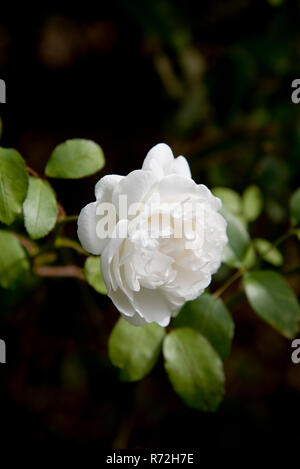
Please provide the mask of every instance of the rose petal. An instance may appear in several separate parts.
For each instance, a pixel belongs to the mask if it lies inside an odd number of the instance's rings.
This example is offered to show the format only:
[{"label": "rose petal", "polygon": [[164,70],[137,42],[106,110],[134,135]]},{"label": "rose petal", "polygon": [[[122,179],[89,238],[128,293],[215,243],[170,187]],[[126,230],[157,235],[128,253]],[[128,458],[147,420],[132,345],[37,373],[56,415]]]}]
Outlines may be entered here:
[{"label": "rose petal", "polygon": [[182,176],[189,178],[191,178],[191,173],[189,165],[185,157],[184,156],[180,156],[176,158],[175,159],[173,163],[172,170],[170,174],[172,173],[176,174],[180,174]]},{"label": "rose petal", "polygon": [[137,326],[143,326],[149,323],[137,313],[135,313],[135,315],[130,317],[125,315],[123,316],[126,321],[132,325]]},{"label": "rose petal", "polygon": [[174,308],[167,300],[159,289],[152,290],[145,288],[141,288],[140,292],[136,293],[135,292],[133,304],[139,314],[144,317],[147,322],[156,322],[163,327],[165,327],[169,324]]},{"label": "rose petal", "polygon": [[107,175],[103,177],[99,180],[95,186],[95,196],[98,201],[105,202],[111,202],[112,200],[112,195],[115,188],[124,177],[124,176],[117,175],[113,174],[114,175]]},{"label": "rose petal", "polygon": [[85,206],[81,211],[78,218],[78,237],[82,245],[85,250],[92,254],[97,255],[101,254],[106,245],[108,241],[107,239],[102,239],[97,236],[96,229],[97,221],[96,212],[97,202],[93,202]]},{"label": "rose petal", "polygon": [[124,315],[127,317],[133,317],[136,313],[136,311],[127,297],[120,289],[115,290],[117,291],[111,291],[108,295],[111,299],[115,305],[118,310]]},{"label": "rose petal", "polygon": [[162,179],[158,185],[157,189],[160,194],[162,202],[173,199],[175,197],[181,197],[182,200],[187,198],[189,196],[195,196],[199,197],[201,191],[198,186],[193,180],[177,174],[170,174]]},{"label": "rose petal", "polygon": [[160,143],[153,147],[148,153],[144,161],[142,168],[143,170],[147,170],[154,171],[160,178],[167,174],[173,165],[174,159],[173,153],[171,149],[168,145],[164,143]]},{"label": "rose petal", "polygon": [[[112,201],[115,206],[120,219],[128,218],[128,211],[131,205],[132,204],[143,203],[145,197],[150,191],[157,181],[157,178],[153,172],[141,170],[137,170],[130,173],[123,179],[119,183],[116,187],[113,193]],[[118,205],[122,202],[121,196],[125,196],[126,204],[124,213],[122,213],[121,207]]]}]

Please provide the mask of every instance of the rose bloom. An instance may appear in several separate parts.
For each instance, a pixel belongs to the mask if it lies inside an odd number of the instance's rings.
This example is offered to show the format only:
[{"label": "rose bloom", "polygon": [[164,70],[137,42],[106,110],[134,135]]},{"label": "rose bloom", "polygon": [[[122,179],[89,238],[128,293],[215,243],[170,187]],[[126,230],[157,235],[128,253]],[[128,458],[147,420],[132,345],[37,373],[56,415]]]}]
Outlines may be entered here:
[{"label": "rose bloom", "polygon": [[[196,299],[211,282],[211,277],[218,269],[221,263],[223,249],[227,242],[226,223],[222,215],[218,212],[221,207],[220,199],[213,196],[209,189],[203,184],[198,185],[193,181],[188,163],[183,156],[175,158],[169,146],[165,144],[158,144],[149,151],[145,159],[141,170],[135,170],[126,176],[112,175],[105,176],[96,184],[95,191],[96,200],[83,208],[78,218],[78,236],[84,249],[95,255],[101,255],[101,272],[108,291],[108,295],[123,316],[129,323],[138,326],[153,322],[165,327],[186,301]],[[109,224],[108,235],[104,235],[103,224],[105,211],[103,207],[111,207],[111,216]],[[127,202],[128,212],[120,209],[120,200]]]}]

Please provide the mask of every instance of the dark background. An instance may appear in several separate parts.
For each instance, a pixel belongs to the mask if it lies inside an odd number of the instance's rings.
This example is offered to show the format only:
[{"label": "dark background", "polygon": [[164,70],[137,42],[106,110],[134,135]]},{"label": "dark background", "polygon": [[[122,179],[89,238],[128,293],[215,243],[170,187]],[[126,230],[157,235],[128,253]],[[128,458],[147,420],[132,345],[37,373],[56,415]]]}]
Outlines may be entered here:
[{"label": "dark background", "polygon": [[[259,185],[265,197],[265,211],[251,230],[251,235],[274,239],[287,227],[287,207],[290,194],[299,184],[300,154],[300,107],[291,102],[291,80],[300,77],[300,5],[298,1],[237,0],[201,2],[175,1],[116,1],[29,8],[29,4],[1,9],[0,26],[0,76],[7,82],[7,104],[0,107],[3,124],[2,146],[17,148],[30,166],[42,174],[49,154],[58,143],[73,137],[91,138],[101,144],[108,164],[100,174],[80,181],[54,181],[53,185],[68,214],[75,214],[93,198],[93,186],[102,175],[112,173],[124,174],[139,167],[150,147],[162,140],[172,146],[175,155],[184,154],[191,164],[194,179],[209,186],[228,186],[240,192],[252,183]],[[0,335],[7,343],[7,365],[0,365],[0,419],[4,443],[12,445],[50,443],[54,449],[60,445],[79,448],[194,447],[200,450],[225,451],[244,449],[257,453],[263,447],[271,451],[295,452],[300,442],[300,367],[291,363],[291,343],[255,317],[244,299],[232,306],[236,329],[232,352],[226,362],[227,395],[218,412],[211,416],[186,408],[171,389],[160,361],[149,377],[137,384],[121,383],[107,356],[107,339],[118,314],[111,302],[77,280],[30,280],[22,289],[0,292]],[[299,264],[299,248],[295,239],[284,246],[286,272]],[[300,288],[299,276],[289,276],[290,283],[299,294]],[[84,262],[68,252],[62,252],[63,261]],[[216,278],[216,286],[228,272],[222,270]],[[76,227],[71,225],[66,234],[76,236]]]}]

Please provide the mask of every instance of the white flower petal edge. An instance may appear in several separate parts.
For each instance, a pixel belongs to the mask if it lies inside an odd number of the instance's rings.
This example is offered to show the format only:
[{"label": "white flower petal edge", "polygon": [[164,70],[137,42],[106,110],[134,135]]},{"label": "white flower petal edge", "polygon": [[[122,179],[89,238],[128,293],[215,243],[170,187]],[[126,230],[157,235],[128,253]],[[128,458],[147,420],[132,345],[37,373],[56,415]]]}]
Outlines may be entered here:
[{"label": "white flower petal edge", "polygon": [[153,171],[161,178],[164,176],[175,173],[180,174],[185,177],[191,178],[191,174],[189,166],[187,161],[184,156],[180,156],[174,159],[174,157],[171,149],[168,145],[164,143],[160,143],[153,147],[148,153],[144,161],[142,168],[144,170],[148,170]]},{"label": "white flower petal edge", "polygon": [[[137,327],[153,322],[165,327],[186,301],[196,299],[211,282],[211,277],[218,269],[221,263],[223,249],[227,242],[226,223],[219,211],[221,207],[221,201],[213,195],[207,187],[202,184],[198,185],[193,181],[187,160],[182,156],[174,158],[172,151],[168,145],[162,143],[155,146],[148,152],[141,170],[135,170],[126,176],[110,175],[104,177],[96,184],[95,191],[96,200],[82,209],[78,221],[78,236],[84,248],[93,254],[101,255],[101,271],[108,291],[108,295],[126,320]],[[109,236],[103,239],[98,236],[96,230],[97,224],[103,215],[99,207],[107,203],[112,204],[116,215],[115,225]],[[136,212],[120,213],[119,202],[125,196],[129,209],[132,204],[142,204]],[[160,224],[160,217],[167,217],[168,223],[167,227]]]},{"label": "white flower petal edge", "polygon": [[84,207],[81,211],[79,215],[78,222],[78,236],[82,245],[84,249],[92,254],[96,255],[100,254],[103,248],[103,240],[97,237],[96,230],[96,222],[97,224],[96,215],[96,211],[97,203],[93,202]]}]

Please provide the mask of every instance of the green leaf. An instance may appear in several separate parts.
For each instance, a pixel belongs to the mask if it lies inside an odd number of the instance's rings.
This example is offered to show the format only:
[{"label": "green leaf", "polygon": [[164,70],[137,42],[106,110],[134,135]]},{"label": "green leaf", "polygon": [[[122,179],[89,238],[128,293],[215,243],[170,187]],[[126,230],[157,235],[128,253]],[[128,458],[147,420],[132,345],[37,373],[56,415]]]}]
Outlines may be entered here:
[{"label": "green leaf", "polygon": [[241,213],[242,209],[242,200],[239,194],[233,190],[229,188],[225,187],[216,187],[212,189],[212,192],[215,196],[220,198],[222,202],[223,206],[229,210],[233,213],[237,215]]},{"label": "green leaf", "polygon": [[75,179],[87,176],[93,174],[101,169],[105,163],[104,155],[100,146],[91,140],[79,139],[71,139],[57,146],[53,151],[47,164],[45,172],[47,176],[57,178],[66,178]]},{"label": "green leaf", "polygon": [[224,248],[222,255],[222,262],[228,266],[232,268],[238,268],[241,266],[242,262],[238,259],[236,257],[230,246],[227,244]]},{"label": "green leaf", "polygon": [[243,267],[247,270],[253,268],[255,264],[257,261],[257,255],[253,245],[250,243],[247,249],[243,259],[242,261],[237,258],[232,250],[229,245],[226,245],[223,251],[222,262],[226,264],[228,266],[232,268],[238,268]]},{"label": "green leaf", "polygon": [[88,283],[91,286],[98,292],[102,294],[107,294],[107,289],[101,274],[100,263],[100,256],[91,256],[86,259],[86,261],[84,267],[84,273]]},{"label": "green leaf", "polygon": [[247,232],[248,229],[248,221],[243,214],[241,215],[235,215],[236,217]]},{"label": "green leaf", "polygon": [[224,361],[229,352],[234,331],[234,324],[229,311],[220,298],[215,298],[210,294],[204,293],[196,300],[186,303],[174,321],[174,327],[189,327],[198,331],[207,338]]},{"label": "green leaf", "polygon": [[20,154],[15,149],[8,149],[0,147],[0,221],[8,225],[12,224],[17,215],[21,214],[23,201],[26,196],[28,184],[28,177],[25,163]]},{"label": "green leaf", "polygon": [[292,221],[293,224],[296,225],[300,223],[300,188],[298,188],[294,193],[291,198],[290,203],[290,213]]},{"label": "green leaf", "polygon": [[28,233],[32,239],[38,239],[47,235],[53,228],[56,222],[58,211],[55,193],[48,182],[35,177],[29,177],[29,186],[27,196],[23,204],[23,209],[25,226]]},{"label": "green leaf", "polygon": [[167,335],[164,341],[163,350],[165,361],[165,367],[171,382],[176,392],[188,406],[204,411],[215,411],[220,403],[224,393],[224,375],[222,361],[207,339],[198,332],[189,328],[182,328],[173,331]]},{"label": "green leaf", "polygon": [[245,256],[242,263],[241,262],[242,265],[246,270],[249,269],[253,268],[257,261],[257,256],[256,252],[252,243],[251,243],[248,248],[246,252]]},{"label": "green leaf", "polygon": [[22,280],[24,276],[29,269],[29,263],[25,252],[23,248],[19,243],[16,237],[11,233],[1,230],[0,231],[0,285],[4,288],[11,288],[15,287],[18,282]]},{"label": "green leaf", "polygon": [[281,275],[273,271],[254,271],[244,276],[244,284],[247,297],[251,305],[258,315],[283,335],[288,338],[292,338],[297,334],[300,316],[300,307],[296,295]]},{"label": "green leaf", "polygon": [[[228,247],[226,252],[230,254],[233,259],[236,259],[237,264],[242,262],[243,260],[250,242],[250,239],[248,233],[243,225],[237,217],[223,207],[221,211],[227,222]],[[226,256],[224,259],[226,260]]]},{"label": "green leaf", "polygon": [[275,266],[279,266],[283,264],[284,260],[282,255],[280,251],[270,242],[267,240],[259,238],[253,240],[253,245],[254,243],[255,248],[261,257],[267,262]]},{"label": "green leaf", "polygon": [[244,192],[242,197],[243,205],[243,213],[248,221],[253,221],[257,219],[261,212],[263,207],[263,199],[262,194],[259,188],[254,185],[250,185]]},{"label": "green leaf", "polygon": [[125,381],[136,381],[141,379],[151,371],[159,356],[163,340],[165,333],[165,329],[154,323],[139,327],[131,325],[121,317],[117,323],[112,332],[109,339],[109,357],[113,364],[121,369],[120,378]]}]

